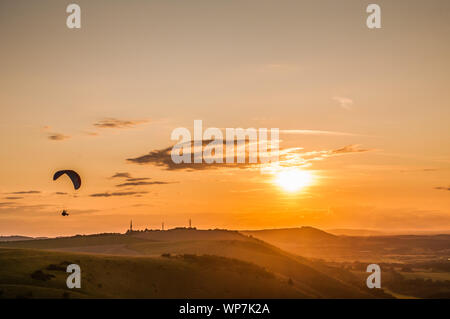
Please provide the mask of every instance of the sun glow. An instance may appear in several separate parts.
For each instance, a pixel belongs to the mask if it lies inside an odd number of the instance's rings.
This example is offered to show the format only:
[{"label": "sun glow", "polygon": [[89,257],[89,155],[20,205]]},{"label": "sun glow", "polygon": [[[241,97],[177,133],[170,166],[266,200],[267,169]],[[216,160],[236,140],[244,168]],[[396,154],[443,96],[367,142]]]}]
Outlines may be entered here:
[{"label": "sun glow", "polygon": [[281,171],[276,175],[275,182],[278,185],[286,191],[291,192],[295,192],[300,190],[312,184],[313,180],[313,176],[311,172],[297,169],[287,169]]}]

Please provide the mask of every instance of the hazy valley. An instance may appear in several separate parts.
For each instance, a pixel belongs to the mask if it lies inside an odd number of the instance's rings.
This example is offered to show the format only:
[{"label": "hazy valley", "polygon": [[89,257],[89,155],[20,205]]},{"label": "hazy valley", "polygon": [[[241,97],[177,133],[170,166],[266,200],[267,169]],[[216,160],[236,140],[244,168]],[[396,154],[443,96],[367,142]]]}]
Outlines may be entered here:
[{"label": "hazy valley", "polygon": [[[450,235],[429,236],[355,237],[333,235],[311,227],[304,228],[237,232],[225,230],[197,230],[193,228],[182,228],[163,231],[136,231],[125,234],[103,234],[47,239],[4,241],[0,242],[0,297],[37,298],[41,297],[64,298],[278,298],[373,298],[449,296],[450,290],[449,248]],[[65,281],[67,274],[64,267],[71,263],[79,264],[82,270],[82,289],[66,289]],[[366,284],[366,266],[371,263],[379,263],[382,269],[382,289],[367,289]]]}]

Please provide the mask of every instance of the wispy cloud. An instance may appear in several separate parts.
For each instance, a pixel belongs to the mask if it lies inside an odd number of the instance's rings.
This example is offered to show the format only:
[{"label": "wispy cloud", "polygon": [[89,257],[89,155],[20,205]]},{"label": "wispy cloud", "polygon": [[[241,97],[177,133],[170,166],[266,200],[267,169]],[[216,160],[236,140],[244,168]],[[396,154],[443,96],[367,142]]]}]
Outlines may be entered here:
[{"label": "wispy cloud", "polygon": [[49,139],[55,141],[62,141],[70,138],[71,137],[60,133],[49,133],[48,138]]},{"label": "wispy cloud", "polygon": [[15,202],[0,202],[0,207],[7,207],[11,206],[15,204]]},{"label": "wispy cloud", "polygon": [[5,197],[5,199],[12,200],[22,199],[25,197],[15,196],[7,196],[9,197]]},{"label": "wispy cloud", "polygon": [[149,121],[147,120],[124,120],[112,118],[108,118],[101,120],[93,124],[95,127],[102,128],[109,128],[116,129],[131,128],[141,124],[147,123]]},{"label": "wispy cloud", "polygon": [[131,178],[131,177],[130,173],[126,172],[119,172],[115,173],[112,177],[111,175],[111,178]]},{"label": "wispy cloud", "polygon": [[136,186],[154,185],[160,185],[171,184],[171,182],[157,181],[152,181],[148,182],[144,181],[139,181],[137,182],[128,182],[116,185],[116,187]]},{"label": "wispy cloud", "polygon": [[40,194],[41,192],[42,191],[30,190],[28,191],[19,191],[7,193],[10,194]]},{"label": "wispy cloud", "polygon": [[50,207],[50,205],[43,204],[29,205],[25,205],[14,202],[0,202],[0,207],[2,207],[4,212],[7,209],[12,209],[16,210],[21,209],[32,209],[39,210],[48,207]]},{"label": "wispy cloud", "polygon": [[287,130],[280,130],[279,133],[282,134],[289,134],[310,135],[316,135],[335,136],[360,136],[362,135],[358,134],[343,132],[334,131],[318,130],[298,129],[289,129]]},{"label": "wispy cloud", "polygon": [[346,110],[350,110],[352,107],[354,103],[352,99],[346,97],[336,96],[332,98],[334,99],[333,100],[337,101],[342,108]]},{"label": "wispy cloud", "polygon": [[439,186],[441,187],[435,187],[435,189],[440,190],[445,190],[450,191],[450,187],[445,187]]},{"label": "wispy cloud", "polygon": [[147,177],[142,177],[144,178],[128,178],[127,181],[130,182],[135,182],[149,180],[151,179]]},{"label": "wispy cloud", "polygon": [[111,192],[97,193],[91,194],[88,196],[93,197],[105,197],[122,196],[128,196],[145,194],[149,193],[146,191],[141,191],[137,192],[131,191],[129,192],[115,192],[109,193]]},{"label": "wispy cloud", "polygon": [[[181,170],[185,169],[192,170],[201,170],[223,168],[244,168],[256,165],[248,161],[248,153],[246,153],[245,158],[246,158],[244,163],[227,163],[225,158],[226,154],[225,150],[223,153],[222,163],[213,162],[209,164],[203,163],[194,163],[196,157],[202,156],[204,148],[212,141],[210,140],[203,140],[202,142],[201,151],[194,151],[194,142],[193,140],[185,144],[190,144],[190,151],[189,153],[192,159],[192,163],[174,163],[171,157],[172,146],[162,149],[151,151],[150,153],[134,158],[126,159],[130,162],[143,165],[148,164],[163,167],[168,170]],[[225,148],[227,142],[223,140],[222,144]],[[244,144],[249,144],[247,140]]]},{"label": "wispy cloud", "polygon": [[[279,129],[279,133],[281,134],[292,135],[307,135],[338,136],[366,136],[366,135],[354,133],[335,131],[322,130],[310,129]],[[222,130],[226,130],[226,128],[219,128]]]},{"label": "wispy cloud", "polygon": [[340,148],[328,150],[310,151],[304,151],[303,148],[291,148],[285,149],[280,151],[279,161],[278,165],[282,167],[291,167],[295,166],[304,167],[312,165],[313,162],[317,161],[321,161],[334,156],[344,155],[348,154],[357,153],[362,153],[367,152],[374,151],[374,149],[370,149],[360,148],[361,145],[355,144],[353,145],[348,145]]},{"label": "wispy cloud", "polygon": [[51,132],[49,131],[53,128],[51,126],[47,125],[46,125],[42,127],[42,131],[46,132],[47,136],[47,138],[53,141],[62,141],[70,138],[70,136],[65,135],[61,133]]},{"label": "wispy cloud", "polygon": [[149,181],[152,179],[148,177],[132,177],[130,173],[126,172],[121,172],[123,173],[116,173],[110,178],[125,178],[125,182],[123,183],[117,184],[116,187],[125,187],[138,186],[155,185],[159,185],[170,184],[173,182],[157,181]]},{"label": "wispy cloud", "polygon": [[[181,163],[177,164],[173,162],[171,156],[172,146],[167,148],[151,151],[150,153],[134,158],[127,159],[127,161],[137,164],[144,165],[153,165],[162,167],[168,170],[186,170],[191,171],[224,168],[236,168],[247,169],[261,167],[261,162],[253,163],[249,163],[247,152],[244,163],[226,163],[225,159],[220,163],[213,162],[208,164],[203,161],[200,163],[194,163],[193,159],[190,163]],[[373,149],[362,148],[357,144],[352,144],[337,149],[314,151],[306,151],[302,148],[298,147],[283,149],[279,151],[279,158],[277,163],[272,163],[272,166],[286,167],[297,166],[301,167],[308,166],[314,161],[323,160],[329,157],[354,153],[361,153],[373,151]],[[190,158],[200,156],[202,152],[192,153]],[[203,141],[203,147],[210,141]]]},{"label": "wispy cloud", "polygon": [[339,154],[352,153],[356,153],[372,151],[369,149],[360,148],[360,144],[354,144],[352,145],[348,145],[338,149],[332,150],[332,154]]}]

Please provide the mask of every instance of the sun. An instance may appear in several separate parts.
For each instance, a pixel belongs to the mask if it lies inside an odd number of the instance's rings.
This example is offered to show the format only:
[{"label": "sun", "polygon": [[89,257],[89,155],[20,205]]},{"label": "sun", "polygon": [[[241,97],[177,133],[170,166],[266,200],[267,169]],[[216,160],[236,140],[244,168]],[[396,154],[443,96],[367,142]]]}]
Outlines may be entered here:
[{"label": "sun", "polygon": [[278,172],[275,179],[275,183],[286,191],[291,192],[295,192],[300,190],[310,185],[313,181],[313,176],[311,172],[294,168],[295,169],[286,169]]}]

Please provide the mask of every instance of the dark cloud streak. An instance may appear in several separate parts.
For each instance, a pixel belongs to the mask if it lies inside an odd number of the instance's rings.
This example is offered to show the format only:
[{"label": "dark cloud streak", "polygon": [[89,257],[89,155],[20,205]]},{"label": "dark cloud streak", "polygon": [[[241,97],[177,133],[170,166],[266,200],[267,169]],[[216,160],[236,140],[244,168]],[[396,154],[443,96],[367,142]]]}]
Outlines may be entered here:
[{"label": "dark cloud streak", "polygon": [[50,133],[50,136],[49,134],[48,139],[55,141],[62,141],[70,138],[71,137],[60,133]]},{"label": "dark cloud streak", "polygon": [[145,191],[135,192],[129,191],[131,192],[115,192],[109,193],[110,192],[99,193],[95,193],[88,196],[92,197],[104,197],[123,196],[129,196],[136,195],[145,194],[149,193]]},{"label": "dark cloud streak", "polygon": [[439,186],[441,187],[435,187],[436,190],[445,190],[450,191],[450,187],[445,187]]},{"label": "dark cloud streak", "polygon": [[102,128],[109,128],[116,129],[131,128],[136,126],[140,124],[143,124],[148,122],[148,120],[123,120],[112,118],[107,118],[102,120],[101,120],[93,124],[95,127]]},{"label": "dark cloud streak", "polygon": [[118,172],[116,173],[112,176],[110,177],[113,178],[131,178],[131,177],[130,173],[126,172],[121,172],[123,173]]},{"label": "dark cloud streak", "polygon": [[[251,168],[256,167],[261,163],[249,163],[248,156],[248,150],[246,149],[245,163],[237,163],[235,156],[234,163],[226,163],[225,156],[226,152],[224,149],[223,153],[224,157],[222,163],[205,163],[204,161],[201,163],[194,163],[192,157],[201,156],[201,153],[196,154],[191,151],[191,163],[174,163],[171,157],[172,146],[166,148],[152,151],[147,154],[133,158],[128,158],[127,161],[133,163],[143,165],[149,164],[165,168],[167,170],[184,170],[182,169],[193,171],[223,168]],[[306,152],[304,152],[302,148],[293,148],[280,150],[279,157],[280,164],[283,165],[286,160],[287,164],[293,158],[295,158],[297,163],[290,166],[301,166],[308,162],[316,160],[321,160],[333,156],[355,153],[362,153],[371,151],[373,150],[360,148],[358,144],[352,145],[348,145],[338,149]],[[212,141],[203,141],[203,146],[204,146]],[[226,146],[225,141],[223,142],[224,146]],[[191,147],[193,143],[191,140]]]},{"label": "dark cloud streak", "polygon": [[8,193],[9,194],[39,194],[42,192],[40,191],[31,190],[29,191],[20,191]]},{"label": "dark cloud streak", "polygon": [[170,182],[158,181],[144,182],[146,181],[142,181],[138,182],[128,182],[116,185],[116,187],[136,186],[154,185],[160,185],[171,184]]}]

